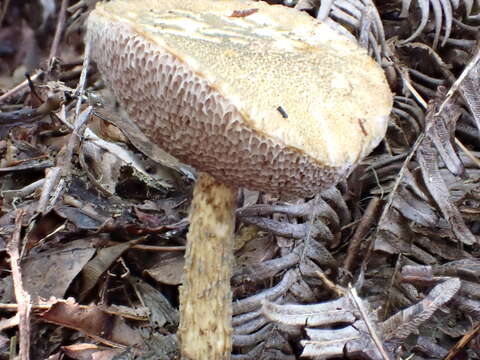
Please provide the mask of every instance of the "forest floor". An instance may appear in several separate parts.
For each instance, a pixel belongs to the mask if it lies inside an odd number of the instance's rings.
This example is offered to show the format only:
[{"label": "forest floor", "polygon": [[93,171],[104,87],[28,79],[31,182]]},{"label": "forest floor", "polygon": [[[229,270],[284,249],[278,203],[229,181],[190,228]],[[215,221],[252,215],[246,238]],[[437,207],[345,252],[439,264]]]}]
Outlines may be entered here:
[{"label": "forest floor", "polygon": [[[480,1],[459,0],[377,1],[360,0],[300,1],[285,4],[327,20],[350,32],[384,69],[395,100],[385,141],[341,183],[316,197],[289,201],[263,193],[239,188],[236,233],[236,264],[232,281],[234,338],[233,359],[296,359],[302,356],[319,359],[340,358],[394,359],[476,359],[480,357],[480,181],[480,50]],[[84,21],[97,1],[3,0],[0,9],[0,359],[178,359],[178,289],[182,279],[189,207],[196,175],[192,168],[169,166],[165,153],[157,152],[154,160],[142,154],[137,141],[120,125],[123,114],[104,85],[94,63],[84,61]]]}]

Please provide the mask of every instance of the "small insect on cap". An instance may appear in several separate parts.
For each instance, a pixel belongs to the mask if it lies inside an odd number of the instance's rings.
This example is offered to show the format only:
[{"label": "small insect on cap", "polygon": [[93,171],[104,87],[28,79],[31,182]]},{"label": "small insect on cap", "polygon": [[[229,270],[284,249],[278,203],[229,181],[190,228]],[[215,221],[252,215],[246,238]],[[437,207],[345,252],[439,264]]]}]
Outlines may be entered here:
[{"label": "small insect on cap", "polygon": [[357,44],[307,15],[281,5],[269,5],[261,1],[233,0],[115,0],[108,3],[99,4],[89,17],[87,39],[91,43],[92,55],[105,80],[129,115],[150,139],[181,160],[225,183],[278,194],[305,196],[313,194],[333,185],[376,146],[384,136],[392,103],[392,96],[382,70]]}]

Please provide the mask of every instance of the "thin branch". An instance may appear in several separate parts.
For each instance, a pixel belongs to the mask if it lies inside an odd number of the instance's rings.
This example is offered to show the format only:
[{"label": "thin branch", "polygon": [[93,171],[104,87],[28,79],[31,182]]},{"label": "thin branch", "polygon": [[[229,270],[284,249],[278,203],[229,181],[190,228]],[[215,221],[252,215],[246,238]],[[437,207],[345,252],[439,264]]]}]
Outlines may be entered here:
[{"label": "thin branch", "polygon": [[367,312],[364,306],[362,301],[359,297],[355,289],[349,285],[349,289],[352,300],[355,305],[359,311],[360,315],[366,326],[378,350],[382,356],[384,360],[391,360],[383,346],[383,345],[372,324],[368,317]]},{"label": "thin branch", "polygon": [[15,227],[11,239],[7,245],[7,251],[10,257],[10,262],[14,287],[15,295],[18,304],[20,344],[19,349],[19,360],[29,360],[30,356],[29,352],[30,348],[30,316],[32,308],[31,298],[24,288],[20,266],[20,243],[22,224],[22,220],[25,214],[24,210],[18,210],[16,216]]},{"label": "thin branch", "polygon": [[[29,82],[28,80],[24,80],[24,81],[8,91],[4,94],[0,96],[0,104],[10,97],[23,90],[29,86]],[[44,71],[40,71],[30,77],[30,81],[34,81],[44,74]]]},{"label": "thin branch", "polygon": [[66,12],[68,0],[62,0],[61,7],[59,12],[59,16],[56,29],[55,34],[50,51],[49,60],[49,69],[50,71],[53,64],[54,57],[55,58],[56,58],[58,54],[58,49],[60,41],[64,27],[66,19]]},{"label": "thin branch", "polygon": [[468,75],[470,72],[475,66],[480,59],[480,47],[479,49],[478,47],[475,55],[468,64],[457,79],[450,88],[447,93],[444,99],[435,116],[438,116],[442,112],[444,107],[448,102],[453,95],[458,89],[463,81]]},{"label": "thin branch", "polygon": [[362,218],[351,239],[349,245],[346,258],[344,262],[344,268],[350,272],[351,272],[356,258],[357,258],[362,239],[364,238],[371,226],[374,221],[377,217],[377,213],[381,203],[380,199],[377,197],[373,197],[370,202],[362,217]]}]

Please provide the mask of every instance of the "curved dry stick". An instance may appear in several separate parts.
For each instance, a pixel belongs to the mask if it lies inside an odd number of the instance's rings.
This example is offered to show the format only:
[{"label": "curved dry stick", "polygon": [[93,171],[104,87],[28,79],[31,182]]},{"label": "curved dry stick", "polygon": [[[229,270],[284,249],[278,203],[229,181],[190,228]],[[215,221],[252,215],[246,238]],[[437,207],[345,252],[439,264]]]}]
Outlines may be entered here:
[{"label": "curved dry stick", "polygon": [[441,46],[445,46],[446,42],[450,36],[452,28],[453,16],[453,11],[452,6],[450,2],[452,0],[440,0],[445,18],[445,30],[444,37],[442,41]]},{"label": "curved dry stick", "polygon": [[419,25],[415,32],[409,37],[406,39],[402,41],[402,43],[406,43],[411,41],[421,34],[425,27],[428,21],[429,15],[429,0],[419,0],[418,3],[421,10],[421,20]]},{"label": "curved dry stick", "polygon": [[318,20],[323,21],[329,16],[330,12],[334,2],[334,0],[327,0],[325,1],[321,1],[320,7],[318,11],[317,18]]},{"label": "curved dry stick", "polygon": [[399,16],[400,18],[404,18],[408,17],[409,13],[409,11],[411,4],[411,0],[402,0],[402,6],[401,11]]},{"label": "curved dry stick", "polygon": [[[474,2],[474,0],[463,0],[464,5],[466,10],[466,16],[468,16],[470,15],[473,8]],[[458,7],[454,6],[456,10],[456,8]]]},{"label": "curved dry stick", "polygon": [[267,300],[269,301],[273,301],[277,299],[286,293],[295,281],[298,281],[301,275],[299,274],[298,270],[290,269],[285,274],[282,279],[278,284],[271,288],[257,294],[241,300],[237,301],[232,304],[232,310],[234,315],[240,314],[248,312],[253,311],[261,307],[263,301]]},{"label": "curved dry stick", "polygon": [[437,48],[440,37],[443,19],[443,14],[442,8],[440,4],[440,0],[430,0],[432,7],[434,15],[435,31],[433,43],[432,48],[435,49]]}]

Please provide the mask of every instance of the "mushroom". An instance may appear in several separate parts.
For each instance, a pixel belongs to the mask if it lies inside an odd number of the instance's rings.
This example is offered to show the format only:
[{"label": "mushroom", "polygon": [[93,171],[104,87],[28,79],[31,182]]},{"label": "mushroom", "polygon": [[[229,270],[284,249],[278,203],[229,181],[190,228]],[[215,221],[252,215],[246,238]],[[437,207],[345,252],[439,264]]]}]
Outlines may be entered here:
[{"label": "mushroom", "polygon": [[195,166],[199,172],[193,196],[187,240],[185,275],[180,291],[181,320],[179,329],[182,357],[189,359],[229,359],[231,351],[231,299],[230,281],[233,258],[234,207],[237,187],[243,187],[285,196],[310,196],[334,185],[348,174],[358,161],[371,152],[384,137],[392,104],[392,96],[381,68],[354,42],[307,15],[281,5],[269,5],[261,1],[239,0],[115,0],[98,5],[89,17],[87,37],[100,72],[122,106],[147,137],[183,162]]}]

